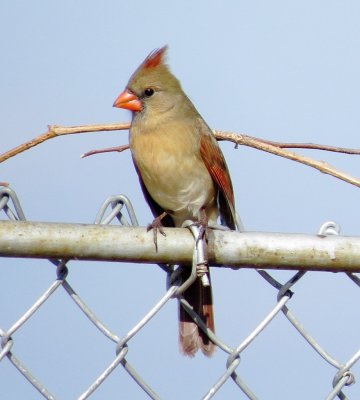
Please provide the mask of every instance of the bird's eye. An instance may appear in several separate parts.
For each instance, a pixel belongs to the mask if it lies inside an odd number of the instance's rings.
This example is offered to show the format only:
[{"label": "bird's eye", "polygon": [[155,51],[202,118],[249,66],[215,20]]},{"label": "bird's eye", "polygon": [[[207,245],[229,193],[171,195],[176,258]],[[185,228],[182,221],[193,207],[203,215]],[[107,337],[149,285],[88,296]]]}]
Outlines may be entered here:
[{"label": "bird's eye", "polygon": [[151,97],[154,93],[154,89],[150,88],[146,88],[144,92],[145,96],[147,97]]}]

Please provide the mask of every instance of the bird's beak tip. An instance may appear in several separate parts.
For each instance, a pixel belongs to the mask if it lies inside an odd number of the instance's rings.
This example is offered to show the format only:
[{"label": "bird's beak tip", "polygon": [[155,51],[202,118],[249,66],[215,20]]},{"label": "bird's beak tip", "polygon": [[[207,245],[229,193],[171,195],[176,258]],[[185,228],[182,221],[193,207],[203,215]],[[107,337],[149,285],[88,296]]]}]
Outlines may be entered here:
[{"label": "bird's beak tip", "polygon": [[142,104],[140,99],[133,93],[128,89],[126,88],[116,99],[113,104],[113,107],[119,108],[128,109],[132,111],[140,111],[142,108]]}]

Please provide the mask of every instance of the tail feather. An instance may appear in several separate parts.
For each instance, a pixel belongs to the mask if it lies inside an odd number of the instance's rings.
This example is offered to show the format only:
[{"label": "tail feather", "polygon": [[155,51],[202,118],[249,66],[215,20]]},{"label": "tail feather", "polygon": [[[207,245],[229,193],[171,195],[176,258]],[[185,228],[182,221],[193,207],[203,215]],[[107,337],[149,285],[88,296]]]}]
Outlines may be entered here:
[{"label": "tail feather", "polygon": [[[183,307],[179,303],[179,344],[181,353],[188,356],[193,357],[200,348],[204,355],[209,357],[215,352],[215,345],[201,329],[197,325],[188,314]],[[195,282],[182,294],[184,298],[205,323],[208,328],[214,332],[214,320],[212,294],[210,275],[209,276],[210,286],[204,286],[200,278],[197,278]]]}]

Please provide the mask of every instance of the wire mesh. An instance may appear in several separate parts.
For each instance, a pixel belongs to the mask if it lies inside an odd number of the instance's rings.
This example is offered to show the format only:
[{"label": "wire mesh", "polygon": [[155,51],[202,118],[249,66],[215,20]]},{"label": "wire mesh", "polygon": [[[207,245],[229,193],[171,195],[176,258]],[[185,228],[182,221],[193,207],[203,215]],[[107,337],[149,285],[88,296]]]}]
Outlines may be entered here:
[{"label": "wire mesh", "polygon": [[[204,395],[202,399],[210,399],[221,393],[223,384],[231,380],[242,393],[243,398],[254,400],[259,398],[255,395],[256,388],[250,388],[238,368],[245,350],[255,342],[278,315],[282,313],[313,351],[326,363],[333,367],[335,371],[334,377],[328,388],[324,388],[324,399],[329,400],[336,398],[348,399],[344,391],[346,387],[355,384],[355,378],[352,369],[360,358],[360,350],[356,351],[346,360],[339,360],[324,349],[318,341],[312,336],[288,307],[293,294],[292,290],[303,278],[306,272],[296,272],[286,283],[281,283],[265,270],[256,271],[276,292],[276,300],[268,312],[237,346],[230,346],[212,332],[208,331],[200,319],[180,295],[197,273],[197,266],[204,263],[201,241],[194,240],[193,273],[186,283],[179,281],[176,266],[161,265],[166,274],[167,290],[163,295],[125,335],[117,335],[102,322],[68,282],[69,269],[65,259],[49,260],[56,268],[56,278],[36,301],[21,315],[15,321],[10,327],[0,327],[1,346],[0,363],[10,362],[19,372],[38,392],[39,398],[56,399],[50,390],[35,375],[15,354],[14,337],[57,291],[63,289],[79,309],[106,339],[114,343],[115,354],[113,358],[97,377],[82,392],[76,399],[87,399],[93,394],[115,369],[122,367],[146,394],[151,399],[161,399],[149,383],[144,380],[138,368],[131,365],[127,357],[131,341],[164,306],[176,297],[198,324],[227,357],[226,363],[223,367],[223,372]],[[124,226],[138,226],[136,215],[129,199],[124,195],[108,197],[101,207],[95,219],[95,224],[108,224],[115,221]],[[25,216],[16,193],[10,187],[2,187],[0,191],[0,213],[2,219],[17,220],[25,220]],[[340,227],[336,224],[330,221],[320,228],[319,235],[339,235]],[[360,287],[360,280],[357,274],[345,274],[355,286]],[[194,237],[197,237],[196,227],[191,227]],[[0,391],[2,397],[7,398],[7,394]]]}]

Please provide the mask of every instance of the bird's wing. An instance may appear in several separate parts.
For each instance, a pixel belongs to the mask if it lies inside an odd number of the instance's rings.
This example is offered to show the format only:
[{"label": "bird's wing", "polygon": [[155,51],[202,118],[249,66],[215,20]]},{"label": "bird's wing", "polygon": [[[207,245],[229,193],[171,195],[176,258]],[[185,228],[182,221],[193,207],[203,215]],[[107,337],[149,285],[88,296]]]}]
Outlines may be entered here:
[{"label": "bird's wing", "polygon": [[231,229],[236,229],[235,203],[233,189],[231,180],[226,162],[219,146],[211,130],[202,119],[200,122],[200,129],[201,133],[200,144],[200,154],[219,192],[218,198],[221,220]]}]

